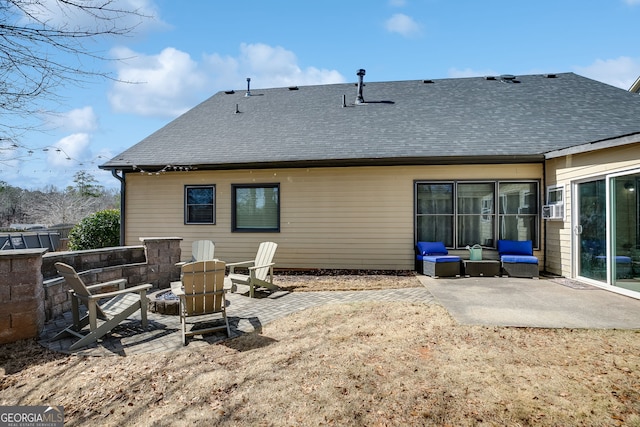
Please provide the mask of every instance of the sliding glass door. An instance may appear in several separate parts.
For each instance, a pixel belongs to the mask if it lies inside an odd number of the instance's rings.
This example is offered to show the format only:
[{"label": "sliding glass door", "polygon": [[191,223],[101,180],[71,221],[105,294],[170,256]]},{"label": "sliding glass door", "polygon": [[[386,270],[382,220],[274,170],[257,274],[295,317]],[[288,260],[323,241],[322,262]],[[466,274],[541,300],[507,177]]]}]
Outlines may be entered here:
[{"label": "sliding glass door", "polygon": [[[575,184],[576,210],[573,229],[577,257],[576,262],[578,276],[635,292],[640,292],[640,200],[638,193],[640,182],[640,173],[631,173]],[[609,206],[608,214],[606,207],[608,202]],[[606,188],[608,183],[608,199]]]},{"label": "sliding glass door", "polygon": [[612,229],[612,259],[616,261],[612,265],[612,279],[611,283],[615,286],[640,293],[640,232],[639,228],[640,214],[640,205],[638,195],[638,187],[640,183],[640,174],[636,173],[610,178],[612,217],[611,225]]},{"label": "sliding glass door", "polygon": [[605,179],[590,181],[577,184],[576,201],[577,212],[573,232],[576,237],[578,276],[607,283],[606,246],[606,202]]}]

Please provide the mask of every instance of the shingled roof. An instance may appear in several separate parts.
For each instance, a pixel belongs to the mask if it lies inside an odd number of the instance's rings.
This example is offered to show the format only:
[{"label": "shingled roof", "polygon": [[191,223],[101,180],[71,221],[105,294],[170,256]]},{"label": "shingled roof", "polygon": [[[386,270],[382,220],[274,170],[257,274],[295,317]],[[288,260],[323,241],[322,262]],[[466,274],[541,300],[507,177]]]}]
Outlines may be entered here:
[{"label": "shingled roof", "polygon": [[357,89],[355,83],[252,90],[249,97],[245,90],[219,92],[103,165],[103,169],[129,170],[162,168],[168,165],[192,166],[201,169],[219,169],[327,165],[389,164],[427,164],[542,161],[545,153],[579,145],[640,133],[640,96],[572,73],[552,75],[505,76],[386,82],[364,82],[364,104],[356,105]]}]

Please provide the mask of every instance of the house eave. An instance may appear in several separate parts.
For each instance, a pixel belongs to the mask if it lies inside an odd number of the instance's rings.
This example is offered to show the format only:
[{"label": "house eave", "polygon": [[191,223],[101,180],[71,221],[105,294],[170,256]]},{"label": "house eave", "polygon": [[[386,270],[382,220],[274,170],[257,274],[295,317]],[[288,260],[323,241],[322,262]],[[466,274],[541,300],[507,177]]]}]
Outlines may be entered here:
[{"label": "house eave", "polygon": [[591,151],[595,151],[608,148],[612,148],[640,142],[640,131],[632,134],[592,142],[549,152],[544,155],[545,159],[551,159],[570,155],[579,154]]},{"label": "house eave", "polygon": [[[539,163],[544,161],[544,155],[539,154],[531,155],[478,156],[415,157],[395,158],[330,159],[325,159],[290,161],[280,161],[215,164],[197,164],[187,165],[193,170],[230,170],[253,169],[276,169],[299,168],[342,167],[389,166],[449,165],[472,164],[498,164],[521,163]],[[154,173],[163,170],[167,165],[149,164],[137,164],[134,168],[131,164],[100,165],[99,169],[116,170],[127,172],[147,172]]]},{"label": "house eave", "polygon": [[640,78],[639,76],[629,89],[630,92],[635,93],[640,93]]}]

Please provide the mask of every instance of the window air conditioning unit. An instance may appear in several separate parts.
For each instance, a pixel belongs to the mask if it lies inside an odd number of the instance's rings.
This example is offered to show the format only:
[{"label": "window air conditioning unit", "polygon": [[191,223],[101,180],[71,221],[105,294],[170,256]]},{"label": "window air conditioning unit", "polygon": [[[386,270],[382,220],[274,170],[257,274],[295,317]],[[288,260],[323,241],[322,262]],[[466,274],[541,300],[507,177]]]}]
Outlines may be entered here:
[{"label": "window air conditioning unit", "polygon": [[564,220],[564,204],[552,204],[550,205],[544,205],[542,208],[542,215],[543,219],[552,220]]}]

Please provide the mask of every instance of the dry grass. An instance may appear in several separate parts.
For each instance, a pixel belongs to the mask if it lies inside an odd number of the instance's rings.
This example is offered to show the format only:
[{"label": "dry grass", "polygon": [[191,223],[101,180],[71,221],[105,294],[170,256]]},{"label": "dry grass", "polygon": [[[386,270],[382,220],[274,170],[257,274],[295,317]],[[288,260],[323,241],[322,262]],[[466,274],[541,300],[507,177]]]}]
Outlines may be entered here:
[{"label": "dry grass", "polygon": [[398,274],[341,274],[342,272],[333,273],[330,271],[325,272],[321,271],[316,275],[301,275],[285,274],[277,276],[275,281],[282,290],[294,292],[332,291],[336,290],[349,291],[392,289],[408,288],[422,286],[417,279],[414,272],[398,272]]},{"label": "dry grass", "polygon": [[66,425],[228,425],[233,426],[364,425],[368,426],[449,425],[531,425],[640,426],[640,335],[639,331],[538,329],[459,326],[440,305],[370,303],[327,306],[301,312],[265,325],[261,334],[249,334],[201,349],[187,347],[171,354],[120,357],[82,358],[49,352],[29,341],[0,347],[0,405],[64,405]]}]

